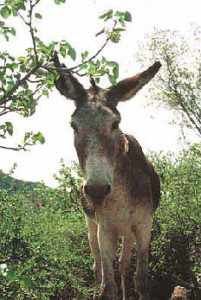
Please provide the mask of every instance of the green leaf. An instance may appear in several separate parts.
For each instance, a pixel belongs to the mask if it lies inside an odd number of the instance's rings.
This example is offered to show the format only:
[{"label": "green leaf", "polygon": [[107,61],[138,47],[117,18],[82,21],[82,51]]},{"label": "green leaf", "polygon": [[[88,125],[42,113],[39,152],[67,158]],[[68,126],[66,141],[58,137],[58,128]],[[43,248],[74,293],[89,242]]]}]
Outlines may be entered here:
[{"label": "green leaf", "polygon": [[45,139],[41,132],[36,133],[38,134],[34,134],[34,136],[32,138],[34,142],[38,141],[42,144],[46,143],[45,142]]},{"label": "green leaf", "polygon": [[9,31],[10,31],[10,32],[14,37],[16,35],[16,31],[14,27],[11,27]]},{"label": "green leaf", "polygon": [[34,134],[31,132],[26,132],[24,136],[24,144],[27,145],[29,138]]},{"label": "green leaf", "polygon": [[114,32],[114,30],[110,37],[110,40],[114,43],[118,43],[120,39],[120,34],[118,32]]},{"label": "green leaf", "polygon": [[125,13],[120,11],[116,11],[115,16],[116,16],[121,18],[125,16]]},{"label": "green leaf", "polygon": [[11,122],[5,122],[6,126],[6,129],[10,136],[14,135],[13,134],[13,126]]},{"label": "green leaf", "polygon": [[68,53],[71,58],[75,61],[76,57],[76,52],[74,48],[70,47]]},{"label": "green leaf", "polygon": [[82,69],[87,69],[87,64],[83,64],[79,67]]},{"label": "green leaf", "polygon": [[82,53],[81,54],[83,62],[87,57],[89,53],[90,52],[86,51]]},{"label": "green leaf", "polygon": [[50,73],[48,73],[47,75],[46,73],[45,83],[47,84],[48,88],[50,88],[54,86],[54,75]]},{"label": "green leaf", "polygon": [[100,19],[104,19],[104,21],[108,21],[107,20],[112,18],[113,14],[113,10],[108,10],[108,11],[100,16],[99,17]]},{"label": "green leaf", "polygon": [[126,30],[125,28],[115,28],[113,31],[117,33],[119,33]]},{"label": "green leaf", "polygon": [[119,22],[123,28],[124,26],[125,28],[125,21],[122,17],[121,19],[120,17]]},{"label": "green leaf", "polygon": [[118,76],[119,78],[119,66],[117,66],[113,68],[113,74],[117,80]]},{"label": "green leaf", "polygon": [[131,12],[126,11],[125,14],[124,20],[128,22],[132,22],[132,17],[130,13]]},{"label": "green leaf", "polygon": [[97,33],[96,36],[96,37],[100,35],[105,32],[105,29],[103,29]]},{"label": "green leaf", "polygon": [[23,288],[27,288],[25,287],[30,288],[33,286],[33,282],[32,281],[29,277],[25,276],[22,276],[20,280],[20,286]]},{"label": "green leaf", "polygon": [[10,64],[9,63],[9,67],[13,72],[17,67],[18,69],[18,64],[14,63]]},{"label": "green leaf", "polygon": [[65,58],[67,54],[67,49],[71,46],[69,44],[65,43],[66,44],[62,44],[61,43],[60,48],[59,50],[61,55]]},{"label": "green leaf", "polygon": [[94,61],[89,61],[87,64],[91,67],[95,67],[96,65]]},{"label": "green leaf", "polygon": [[43,89],[42,94],[48,98],[49,98],[49,91],[48,90],[44,90]]},{"label": "green leaf", "polygon": [[13,6],[12,11],[13,16],[18,16],[18,13],[16,8],[14,7]]},{"label": "green leaf", "polygon": [[60,53],[65,59],[66,55],[66,49],[61,47],[60,49]]},{"label": "green leaf", "polygon": [[27,63],[27,57],[21,56],[19,58],[18,56],[18,61],[25,64]]},{"label": "green leaf", "polygon": [[18,276],[17,272],[10,270],[9,270],[7,276],[7,278],[10,282],[14,282],[17,278],[18,280]]},{"label": "green leaf", "polygon": [[35,13],[35,17],[39,19],[42,19],[42,15],[38,13]]},{"label": "green leaf", "polygon": [[39,47],[42,53],[45,54],[49,54],[49,50],[47,46],[41,43]]},{"label": "green leaf", "polygon": [[113,85],[117,84],[116,83],[116,77],[113,75],[108,75],[108,77],[110,81],[112,84]]},{"label": "green leaf", "polygon": [[114,61],[107,61],[107,65],[113,67],[118,67],[118,63]]},{"label": "green leaf", "polygon": [[7,89],[7,91],[11,91],[15,85],[16,84],[12,81],[10,82],[9,83]]},{"label": "green leaf", "polygon": [[59,5],[64,1],[59,0],[54,0],[55,4]]},{"label": "green leaf", "polygon": [[1,16],[5,19],[6,19],[10,16],[11,12],[10,8],[6,6],[2,7],[2,9],[0,11]]}]

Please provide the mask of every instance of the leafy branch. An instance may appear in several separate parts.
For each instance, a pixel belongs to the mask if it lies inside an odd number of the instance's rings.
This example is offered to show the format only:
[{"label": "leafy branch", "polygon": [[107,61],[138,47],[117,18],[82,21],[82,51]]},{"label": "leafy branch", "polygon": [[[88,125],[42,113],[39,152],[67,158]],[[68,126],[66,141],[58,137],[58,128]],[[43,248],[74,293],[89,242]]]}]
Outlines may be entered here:
[{"label": "leafy branch", "polygon": [[98,51],[93,55],[89,58],[84,61],[76,66],[73,67],[68,69],[66,70],[70,72],[72,71],[79,68],[93,60],[102,52],[107,45],[108,43],[111,39],[115,28],[117,24],[117,22],[115,19],[113,27],[111,33],[110,31],[105,41]]},{"label": "leafy branch", "polygon": [[9,150],[16,151],[25,150],[26,152],[26,148],[24,147],[8,147],[0,145],[0,148],[5,150]]},{"label": "leafy branch", "polygon": [[[55,41],[46,44],[36,35],[37,29],[34,25],[34,18],[42,19],[42,15],[34,10],[41,0],[21,0],[17,1],[5,0],[0,9],[0,16],[5,20],[12,15],[21,19],[29,31],[32,45],[26,51],[26,56],[21,56],[17,58],[13,57],[7,52],[0,52],[0,117],[11,112],[15,112],[27,117],[35,113],[35,109],[41,96],[49,96],[50,91],[54,88],[55,79],[58,78],[58,68],[55,68],[54,61],[54,56],[55,52],[59,54],[64,58],[70,59],[76,62],[76,51],[67,41],[63,40],[59,42]],[[108,21],[112,24],[111,29],[105,27],[95,35],[107,34],[103,45],[94,53],[90,57],[88,51],[81,53],[81,62],[72,67],[67,68],[62,65],[59,68],[60,71],[71,72],[75,73],[79,76],[86,76],[93,77],[97,83],[102,75],[107,75],[112,84],[115,84],[119,74],[119,65],[115,62],[106,60],[103,56],[101,60],[97,58],[110,41],[115,43],[119,42],[121,32],[125,31],[125,23],[131,21],[131,16],[129,12],[114,12],[111,9],[99,17],[105,22]],[[15,28],[6,26],[5,22],[0,20],[0,31],[5,39],[9,41],[11,35],[16,36]],[[5,149],[9,148],[22,150],[25,147],[7,147],[1,146],[0,148]],[[64,0],[53,0],[58,5],[66,2]]]},{"label": "leafy branch", "polygon": [[16,83],[11,90],[0,99],[0,105],[2,105],[8,102],[9,101],[10,101],[11,96],[17,91],[19,87],[23,85],[31,76],[31,75],[35,74],[35,73],[41,66],[40,64],[36,64],[36,66],[27,73],[23,78],[16,82]]},{"label": "leafy branch", "polygon": [[[183,135],[183,128],[191,128],[199,136],[201,136],[201,109],[200,92],[201,88],[200,71],[200,47],[201,35],[200,26],[195,28],[194,34],[192,37],[192,42],[190,46],[185,37],[177,31],[155,29],[151,36],[147,36],[147,41],[143,44],[140,45],[140,53],[138,59],[143,65],[145,61],[156,59],[161,61],[163,65],[163,72],[156,77],[155,82],[150,85],[150,93],[152,97],[151,104],[162,105],[174,112],[174,116],[173,123],[177,123],[180,127]],[[152,51],[147,52],[147,48]],[[145,51],[141,51],[143,47]]]},{"label": "leafy branch", "polygon": [[39,64],[38,59],[37,48],[36,44],[36,40],[34,32],[33,23],[33,13],[34,7],[38,4],[40,0],[35,1],[35,3],[34,4],[32,0],[29,0],[29,21],[26,21],[23,15],[18,11],[18,14],[23,21],[29,28],[29,29],[31,36],[34,52],[36,61],[36,65],[38,65]]}]

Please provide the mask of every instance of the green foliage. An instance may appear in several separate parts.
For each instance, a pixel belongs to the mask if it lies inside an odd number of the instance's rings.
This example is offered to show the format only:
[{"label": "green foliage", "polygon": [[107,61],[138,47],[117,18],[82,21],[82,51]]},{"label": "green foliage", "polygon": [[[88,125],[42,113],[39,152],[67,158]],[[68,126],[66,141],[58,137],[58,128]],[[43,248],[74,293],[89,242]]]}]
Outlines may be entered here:
[{"label": "green foliage", "polygon": [[97,84],[100,80],[100,77],[106,75],[107,75],[111,84],[115,85],[116,83],[116,81],[119,75],[119,66],[117,62],[111,61],[106,60],[103,56],[101,60],[97,59],[96,61],[89,61],[84,64],[80,67],[81,69],[85,70],[87,76],[93,76],[93,77]]},{"label": "green foliage", "polygon": [[125,22],[130,22],[132,21],[132,17],[130,13],[128,11],[124,12],[119,11],[113,12],[113,10],[109,9],[106,13],[102,14],[99,18],[105,20],[103,21],[107,21],[107,20],[115,18],[115,21],[120,23],[123,26],[121,27],[125,27]]},{"label": "green foliage", "polygon": [[64,40],[60,43],[59,48],[59,52],[65,59],[67,55],[74,61],[75,61],[76,57],[76,52],[74,48],[72,48],[70,44]]},{"label": "green foliage", "polygon": [[38,13],[35,13],[35,17],[39,19],[42,19],[42,15]]},{"label": "green foliage", "polygon": [[6,133],[8,133],[11,137],[13,134],[13,127],[11,122],[5,122],[5,124],[0,125],[0,136],[1,138],[5,138],[6,137]]},{"label": "green foliage", "polygon": [[[9,182],[10,185],[1,188],[0,201],[0,232],[1,236],[0,247],[0,299],[53,299],[67,295],[71,300],[76,295],[80,293],[85,294],[87,289],[83,287],[83,281],[88,280],[87,268],[92,262],[88,246],[86,230],[83,215],[79,210],[74,210],[66,211],[66,207],[61,204],[62,187],[55,190],[48,188],[42,184],[23,185],[23,189],[19,189],[14,192],[15,180]],[[6,181],[7,176],[1,176],[2,181]],[[80,249],[76,248],[79,243]],[[70,203],[70,195],[68,200]]]},{"label": "green foliage", "polygon": [[[87,239],[87,231],[80,205],[80,201],[78,197],[82,174],[76,164],[71,167],[66,167],[62,161],[60,172],[56,177],[59,185],[57,189],[51,189],[40,183],[19,182],[0,172],[0,237],[0,299],[74,299],[78,298],[85,299],[91,295],[93,289],[97,289],[94,282],[92,268],[93,261]],[[195,145],[184,151],[176,158],[170,154],[166,156],[153,154],[149,155],[161,177],[162,194],[160,207],[156,211],[153,230],[150,257],[150,269],[153,280],[152,299],[168,299],[175,285],[179,284],[187,287],[191,292],[191,300],[200,299],[197,281],[200,271],[200,218],[201,206],[200,202],[201,188],[200,181],[201,168],[200,149],[199,145]],[[135,271],[135,260],[133,266],[132,275]]]},{"label": "green foliage", "polygon": [[59,208],[63,210],[63,211],[67,211],[80,210],[80,203],[79,198],[80,188],[82,180],[82,174],[78,164],[74,163],[71,167],[67,167],[64,162],[65,161],[61,160],[61,167],[59,171],[59,175],[54,176],[57,181],[58,181],[59,185],[59,194],[58,196],[60,200],[58,201],[59,205]]},{"label": "green foliage", "polygon": [[1,10],[0,11],[1,16],[5,19],[6,19],[10,16],[11,12],[10,8],[7,6],[3,6]]},{"label": "green foliage", "polygon": [[1,21],[0,20],[0,24],[1,32],[3,36],[6,40],[7,41],[9,41],[9,36],[10,34],[14,36],[16,35],[16,31],[14,27],[9,27],[5,26],[5,22]]},{"label": "green foliage", "polygon": [[120,35],[122,31],[125,31],[126,26],[126,22],[132,22],[132,18],[130,13],[128,11],[124,12],[118,11],[114,12],[113,10],[110,10],[100,16],[99,18],[104,20],[105,22],[109,20],[113,20],[114,24],[112,30],[109,30],[106,26],[95,35],[98,36],[104,33],[106,33],[109,37],[110,40],[114,43],[118,43],[120,39],[121,35]]},{"label": "green foliage", "polygon": [[[157,289],[167,289],[169,285],[174,285],[178,284],[183,285],[187,288],[192,290],[191,299],[199,299],[198,292],[198,276],[201,272],[199,254],[200,256],[200,244],[201,228],[200,224],[201,208],[201,204],[200,200],[201,194],[201,150],[200,145],[194,145],[189,149],[184,151],[176,158],[170,154],[167,156],[160,156],[152,155],[152,159],[161,177],[162,193],[162,197],[160,205],[155,215],[155,218],[151,248],[151,260],[150,265]],[[178,281],[180,279],[182,283]]]},{"label": "green foliage", "polygon": [[175,115],[174,122],[180,124],[182,128],[185,127],[193,129],[198,135],[201,135],[201,106],[200,95],[201,83],[200,79],[201,73],[200,62],[201,56],[200,52],[201,32],[201,26],[193,26],[190,33],[187,38],[177,31],[167,30],[161,30],[155,29],[153,33],[146,37],[145,43],[140,45],[140,52],[138,55],[138,59],[143,65],[158,60],[163,64],[161,70],[152,83],[149,90],[149,99],[151,97],[151,103],[159,106],[163,105],[173,111]]},{"label": "green foliage", "polygon": [[54,0],[55,4],[59,5],[66,2],[66,0]]},{"label": "green foliage", "polygon": [[[25,117],[32,116],[35,112],[39,100],[44,96],[48,97],[54,86],[55,79],[59,78],[53,60],[55,52],[61,55],[68,63],[76,62],[78,57],[77,52],[68,41],[52,41],[48,44],[43,41],[39,38],[38,30],[35,24],[36,19],[42,20],[42,15],[40,11],[34,12],[37,6],[41,0],[31,1],[33,0],[5,0],[0,7],[0,30],[2,34],[0,38],[5,38],[8,43],[11,37],[16,35],[16,31],[14,27],[10,27],[6,25],[7,19],[11,16],[20,19],[27,28],[31,38],[31,43],[29,48],[25,49],[23,56],[13,57],[8,51],[0,52],[0,116],[7,114],[11,112],[16,112]],[[106,45],[111,41],[117,43],[120,39],[121,32],[125,31],[126,23],[131,21],[131,16],[129,12],[114,12],[111,10],[100,17],[104,22],[109,21],[111,26],[103,28],[97,35],[104,33],[106,34],[106,40],[101,48],[95,54],[90,57],[87,50],[81,53],[81,60],[74,66],[68,69],[63,66],[68,72],[74,72],[79,76],[88,76],[93,77],[97,83],[101,76],[107,75],[111,83],[115,85],[119,74],[119,67],[117,63],[108,61],[104,58],[100,59],[96,58]],[[66,0],[53,0],[56,5],[65,4]],[[6,127],[0,130],[6,130],[10,134],[12,130],[7,130]],[[0,137],[5,137],[5,134],[1,134]],[[35,142],[25,144],[28,146]],[[24,146],[18,149],[25,149]],[[25,139],[28,137],[25,133]]]},{"label": "green foliage", "polygon": [[[93,78],[97,84],[99,82],[101,77],[105,75],[107,76],[111,84],[115,85],[119,76],[119,66],[117,62],[113,61],[108,61],[104,56],[100,59],[95,59],[101,51],[102,51],[109,41],[116,43],[120,42],[121,33],[126,30],[126,22],[131,22],[132,20],[130,13],[128,11],[124,12],[110,10],[100,16],[99,18],[104,20],[104,22],[109,21],[107,26],[101,29],[96,35],[97,36],[104,34],[106,35],[106,40],[102,47],[98,50],[96,54],[89,58],[88,59],[89,54],[87,50],[81,54],[82,62],[75,70],[76,73],[81,75],[81,76],[85,75]],[[84,73],[80,72],[84,70]],[[112,26],[110,25],[112,21]]]}]

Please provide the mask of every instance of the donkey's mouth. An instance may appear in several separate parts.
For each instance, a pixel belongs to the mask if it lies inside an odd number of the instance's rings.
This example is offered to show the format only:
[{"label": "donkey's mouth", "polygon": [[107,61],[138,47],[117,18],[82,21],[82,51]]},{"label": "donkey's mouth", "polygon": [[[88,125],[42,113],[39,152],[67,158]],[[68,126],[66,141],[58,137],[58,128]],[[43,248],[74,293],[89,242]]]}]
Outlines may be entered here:
[{"label": "donkey's mouth", "polygon": [[92,208],[96,210],[99,209],[104,208],[106,207],[109,200],[108,197],[100,198],[94,198],[86,197],[88,201],[89,202],[91,207],[94,207]]},{"label": "donkey's mouth", "polygon": [[105,206],[105,201],[106,203],[105,199],[106,200],[105,198],[99,199],[101,198],[92,198],[94,199],[90,199],[90,201],[94,209],[96,209],[101,208]]}]

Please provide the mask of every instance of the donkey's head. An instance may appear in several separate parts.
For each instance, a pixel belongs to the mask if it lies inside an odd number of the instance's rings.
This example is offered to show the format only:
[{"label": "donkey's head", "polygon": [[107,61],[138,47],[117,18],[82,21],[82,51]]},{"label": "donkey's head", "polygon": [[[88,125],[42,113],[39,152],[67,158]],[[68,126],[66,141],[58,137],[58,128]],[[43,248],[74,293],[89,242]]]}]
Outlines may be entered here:
[{"label": "donkey's head", "polygon": [[[84,174],[84,192],[85,196],[91,203],[95,207],[102,206],[105,201],[110,195],[113,189],[113,179],[114,171],[117,165],[119,155],[123,155],[126,150],[126,139],[119,129],[120,118],[120,114],[116,108],[119,101],[125,101],[131,98],[156,74],[160,67],[160,63],[158,62],[145,71],[132,77],[119,82],[116,86],[112,86],[107,89],[101,89],[92,81],[92,85],[90,89],[86,90],[71,73],[67,72],[59,71],[60,77],[56,82],[56,86],[60,93],[68,98],[75,101],[76,109],[71,118],[71,125],[74,131],[74,143],[80,163],[82,169]],[[58,68],[58,60],[56,60],[56,65]]]}]

